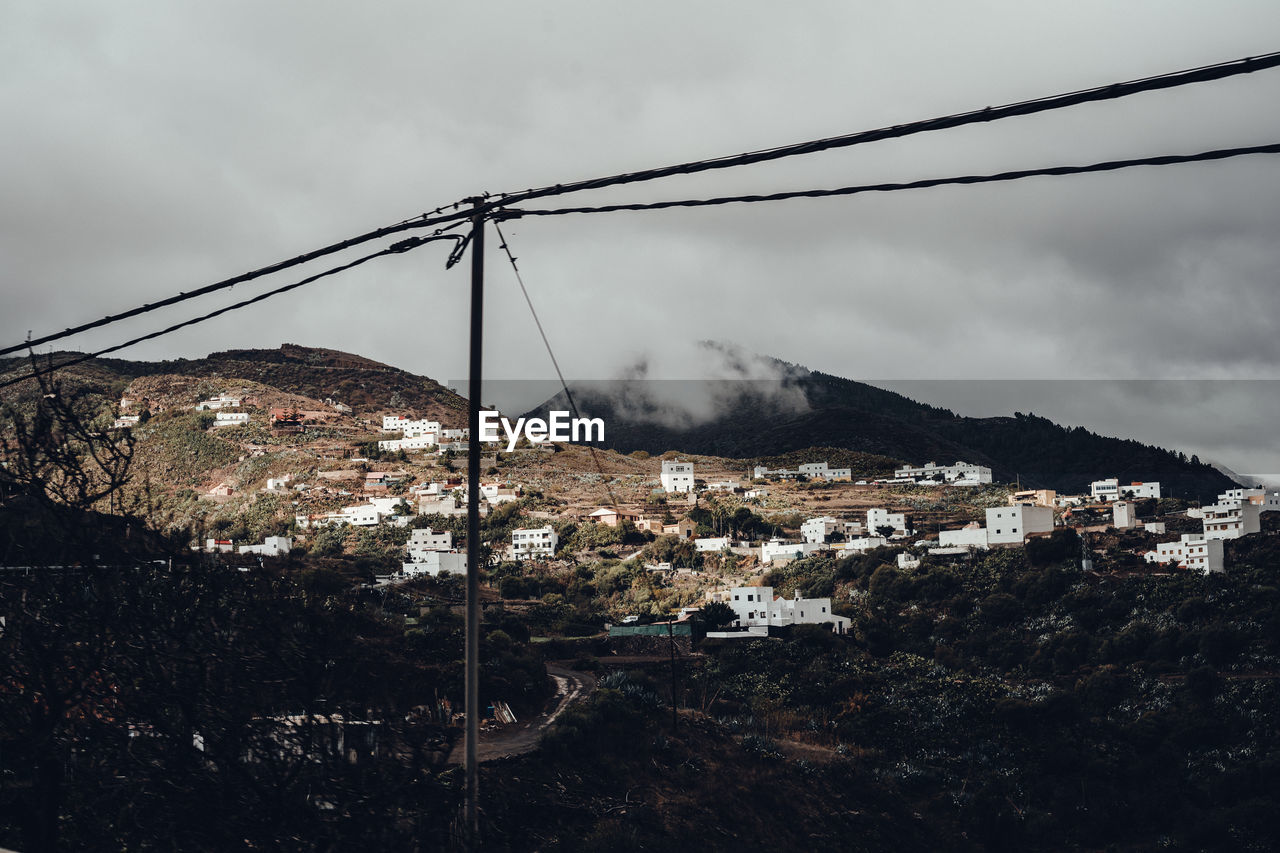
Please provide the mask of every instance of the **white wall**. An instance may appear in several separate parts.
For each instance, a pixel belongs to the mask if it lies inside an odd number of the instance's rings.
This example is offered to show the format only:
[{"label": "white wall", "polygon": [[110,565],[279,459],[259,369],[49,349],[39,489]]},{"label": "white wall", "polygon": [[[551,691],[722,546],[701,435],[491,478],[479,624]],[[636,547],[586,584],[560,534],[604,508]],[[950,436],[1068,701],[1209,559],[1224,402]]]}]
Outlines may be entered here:
[{"label": "white wall", "polygon": [[667,493],[681,493],[691,491],[694,487],[694,467],[692,463],[673,461],[662,461],[660,480],[664,489]]},{"label": "white wall", "polygon": [[945,530],[939,531],[939,547],[945,548],[958,547],[972,547],[987,548],[989,544],[987,528],[981,527],[967,527],[956,530]]},{"label": "white wall", "polygon": [[1054,524],[1053,508],[1023,505],[1000,507],[986,509],[986,524],[988,544],[1007,544],[1024,542],[1028,533],[1052,532]]}]

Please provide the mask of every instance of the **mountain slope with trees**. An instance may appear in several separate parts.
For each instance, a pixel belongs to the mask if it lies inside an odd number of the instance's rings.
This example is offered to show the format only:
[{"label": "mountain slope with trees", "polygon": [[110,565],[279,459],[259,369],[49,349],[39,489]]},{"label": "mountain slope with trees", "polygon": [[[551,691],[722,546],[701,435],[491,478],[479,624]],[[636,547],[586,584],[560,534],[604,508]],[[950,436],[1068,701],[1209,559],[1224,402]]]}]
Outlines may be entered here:
[{"label": "mountain slope with trees", "polygon": [[[966,417],[871,385],[768,359],[777,378],[670,382],[623,380],[572,387],[573,399],[584,416],[604,418],[607,447],[624,452],[643,451],[656,454],[671,450],[739,458],[758,458],[818,446],[840,448],[922,463],[932,460],[944,465],[959,460],[990,466],[997,480],[1072,493],[1086,492],[1092,480],[1117,476],[1122,482],[1159,481],[1168,496],[1206,500],[1237,484],[1216,468],[1180,453],[1128,439],[1103,436],[1080,426],[1066,427],[1034,414],[982,418]],[[527,415],[571,409],[562,391]],[[706,401],[715,401],[714,415],[700,418],[695,413],[706,409]]]}]

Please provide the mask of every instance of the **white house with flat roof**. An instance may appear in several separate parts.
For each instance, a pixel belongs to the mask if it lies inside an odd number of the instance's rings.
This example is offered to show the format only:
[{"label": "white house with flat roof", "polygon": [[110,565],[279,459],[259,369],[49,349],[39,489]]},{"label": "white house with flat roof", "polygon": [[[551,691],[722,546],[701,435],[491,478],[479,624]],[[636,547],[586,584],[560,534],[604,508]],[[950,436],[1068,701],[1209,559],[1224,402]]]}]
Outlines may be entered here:
[{"label": "white house with flat roof", "polygon": [[1223,540],[1206,539],[1194,534],[1183,534],[1178,541],[1157,544],[1155,551],[1150,551],[1145,554],[1145,561],[1152,563],[1174,563],[1183,568],[1198,570],[1206,574],[1225,571]]},{"label": "white house with flat roof", "polygon": [[907,466],[894,471],[894,480],[911,480],[917,482],[943,482],[953,485],[976,485],[992,482],[992,471],[989,467],[959,461],[949,466],[940,466],[931,461],[921,467]]},{"label": "white house with flat roof", "polygon": [[1028,534],[1052,532],[1054,525],[1053,509],[1048,507],[1021,505],[990,508],[986,509],[986,525],[988,544],[1019,544],[1024,543]]},{"label": "white house with flat roof", "polygon": [[1113,527],[1120,529],[1133,529],[1137,523],[1137,519],[1134,504],[1128,501],[1117,501],[1112,504],[1113,522]]},{"label": "white house with flat roof", "polygon": [[893,527],[891,535],[905,535],[909,532],[908,525],[908,520],[905,513],[892,513],[882,508],[872,508],[867,511],[866,532],[870,534],[879,534],[882,527]]},{"label": "white house with flat roof", "polygon": [[810,479],[821,479],[829,481],[846,481],[851,480],[851,468],[830,468],[828,463],[824,462],[806,463],[798,466],[798,473]]},{"label": "white house with flat roof", "polygon": [[402,573],[409,576],[421,575],[438,576],[442,574],[467,574],[466,554],[453,551],[430,551],[418,552],[408,561],[402,563]]},{"label": "white house with flat roof", "polygon": [[784,539],[774,538],[760,545],[760,560],[762,564],[769,564],[779,559],[799,559],[822,549],[825,546],[808,543],[793,543]]},{"label": "white house with flat roof", "polygon": [[853,553],[865,553],[870,550],[888,544],[888,539],[879,536],[848,537],[844,542],[830,543],[824,547],[835,551],[837,555]]},{"label": "white house with flat roof", "polygon": [[1262,505],[1238,500],[1231,500],[1200,508],[1203,522],[1203,538],[1213,540],[1233,539],[1260,532]]},{"label": "white house with flat roof", "polygon": [[242,402],[242,398],[225,394],[221,394],[201,402],[195,406],[195,410],[200,411],[215,410],[225,408],[236,408],[240,406]]},{"label": "white house with flat roof", "polygon": [[665,460],[662,462],[660,479],[664,490],[669,493],[683,493],[692,491],[694,487],[694,463]]},{"label": "white house with flat roof", "polygon": [[1126,484],[1121,484],[1118,478],[1109,478],[1091,482],[1090,489],[1092,498],[1098,502],[1111,502],[1121,499],[1128,499],[1161,498],[1160,484],[1156,482],[1133,482]]},{"label": "white house with flat roof", "polygon": [[291,536],[271,536],[265,538],[263,543],[259,545],[241,545],[238,550],[240,554],[253,554],[265,556],[279,556],[286,555],[290,552],[292,544]]},{"label": "white house with flat roof", "polygon": [[715,595],[708,593],[708,598],[722,601],[735,611],[736,618],[731,627],[743,628],[778,627],[800,624],[831,624],[834,632],[843,634],[849,630],[851,623],[850,619],[832,614],[831,598],[801,599],[798,592],[792,600],[773,596],[773,587],[763,586],[733,588]]},{"label": "white house with flat roof", "polygon": [[810,518],[802,524],[800,530],[805,542],[813,544],[824,544],[830,535],[843,528],[841,521],[833,517],[827,516]]},{"label": "white house with flat roof", "polygon": [[448,551],[453,549],[453,532],[448,530],[437,532],[428,527],[412,530],[406,547],[412,552]]},{"label": "white house with flat roof", "polygon": [[381,440],[377,442],[379,450],[386,452],[396,452],[402,450],[406,452],[434,449],[437,444],[436,434],[423,434],[415,436],[396,439]]},{"label": "white house with flat roof", "polygon": [[976,522],[972,522],[963,528],[950,530],[940,530],[938,536],[938,544],[940,548],[968,548],[972,547],[984,549],[989,548],[988,532],[986,528],[981,526]]},{"label": "white house with flat roof", "polygon": [[215,413],[215,419],[214,426],[219,427],[233,425],[240,425],[249,423],[250,419],[249,413],[245,412],[225,412],[219,411]]},{"label": "white house with flat roof", "polygon": [[514,559],[525,559],[548,558],[553,557],[558,547],[558,536],[552,526],[548,525],[543,527],[532,529],[516,529],[511,532],[511,548]]}]

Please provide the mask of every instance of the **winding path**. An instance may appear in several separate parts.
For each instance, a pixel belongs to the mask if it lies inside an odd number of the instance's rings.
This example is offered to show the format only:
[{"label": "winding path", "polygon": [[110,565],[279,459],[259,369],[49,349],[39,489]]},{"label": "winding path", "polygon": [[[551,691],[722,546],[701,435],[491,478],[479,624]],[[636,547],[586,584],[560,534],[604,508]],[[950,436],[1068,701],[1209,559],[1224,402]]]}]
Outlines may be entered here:
[{"label": "winding path", "polygon": [[[535,748],[543,731],[550,726],[569,705],[587,696],[596,688],[596,678],[592,675],[548,663],[546,667],[549,675],[556,681],[557,689],[553,705],[549,702],[549,709],[530,721],[488,730],[481,730],[477,751],[480,763],[527,753]],[[449,763],[463,764],[465,756],[465,739],[460,739],[450,754]]]}]

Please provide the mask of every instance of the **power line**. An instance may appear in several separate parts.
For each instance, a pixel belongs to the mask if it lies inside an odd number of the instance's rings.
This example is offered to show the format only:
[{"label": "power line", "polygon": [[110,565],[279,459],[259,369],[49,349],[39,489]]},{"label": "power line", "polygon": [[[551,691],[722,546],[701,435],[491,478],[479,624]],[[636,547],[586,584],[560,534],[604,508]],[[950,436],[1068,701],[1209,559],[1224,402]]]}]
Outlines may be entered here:
[{"label": "power line", "polygon": [[513,219],[529,216],[555,216],[559,215],[654,210],[683,207],[687,208],[776,201],[799,198],[817,198],[852,195],[871,192],[886,192],[919,189],[941,186],[1005,182],[1040,176],[1060,176],[1112,171],[1143,166],[1160,166],[1219,160],[1249,155],[1280,152],[1280,142],[1266,145],[1216,150],[1186,155],[1171,155],[1110,161],[1086,165],[1061,166],[988,174],[928,179],[902,183],[888,183],[773,193],[760,195],[743,195],[696,199],[673,200],[649,203],[621,204],[587,207],[548,209],[505,208],[493,214],[496,219]]},{"label": "power line", "polygon": [[[559,365],[551,345],[534,307],[516,262],[517,258],[513,255],[508,242],[500,227],[500,223],[495,220],[493,224],[501,242],[500,248],[504,251],[512,267],[516,279],[552,363],[565,395],[575,417],[580,419],[581,415]],[[605,473],[594,444],[587,444],[594,462],[614,509],[618,510],[618,502]]]},{"label": "power line", "polygon": [[[279,262],[208,285],[99,319],[69,328],[61,332],[48,334],[0,349],[0,356],[28,349],[170,306],[297,266],[346,249],[354,247],[377,238],[403,232],[405,228],[403,224],[384,228],[307,253],[288,260]],[[437,236],[449,228],[437,229]],[[450,267],[458,260],[451,256]],[[420,221],[419,227],[432,223]],[[455,222],[450,228],[459,226],[462,222]]]},{"label": "power line", "polygon": [[993,107],[987,107],[935,118],[740,154],[582,181],[498,195],[497,207],[539,198],[685,174],[742,166],[917,134],[1051,111],[1085,103],[1116,99],[1140,93],[1223,79],[1280,66],[1280,51],[1260,56],[1236,60]]},{"label": "power line", "polygon": [[[1235,77],[1280,66],[1280,52],[1276,52],[1108,85],[898,125],[734,155],[580,181],[545,186],[541,188],[483,196],[480,209],[482,213],[531,200],[706,171],[725,169],[939,130],[1050,111],[1084,103],[1110,100],[1146,92]],[[459,201],[406,220],[206,286],[13,345],[0,349],[0,356],[35,347],[297,266],[373,240],[414,229],[467,222],[475,214],[475,208]]]},{"label": "power line", "polygon": [[346,271],[380,257],[406,252],[430,242],[451,239],[459,241],[451,255],[451,259],[458,255],[465,246],[465,240],[459,235],[436,235],[423,238],[412,238],[395,244],[385,249],[362,257],[343,265],[326,270],[293,283],[270,290],[249,299],[229,305],[208,313],[94,352],[80,355],[60,363],[0,382],[1,389],[106,355],[217,317],[221,315],[265,300],[271,297],[297,289],[329,276]]},{"label": "power line", "polygon": [[[1045,176],[1061,176],[1112,171],[1143,166],[1160,166],[1219,160],[1264,153],[1280,154],[1280,142],[1264,145],[1215,150],[1185,155],[1169,155],[1102,162],[1088,165],[1061,166],[988,174],[929,179],[903,183],[889,183],[774,193],[765,195],[747,195],[588,207],[549,209],[504,208],[490,215],[496,220],[522,217],[655,210],[681,207],[688,208],[809,198],[844,196],[873,192],[887,192],[944,186],[1002,182]],[[442,234],[439,228],[433,236],[409,238],[383,250],[254,297],[105,349],[82,355],[49,368],[0,382],[1,389],[52,371],[81,363],[216,317],[357,266],[384,255],[400,253],[436,240],[451,239],[458,241],[449,258],[448,267],[456,263],[467,244],[465,236]],[[520,285],[571,405],[573,401],[511,254],[503,237],[503,243]]]}]

